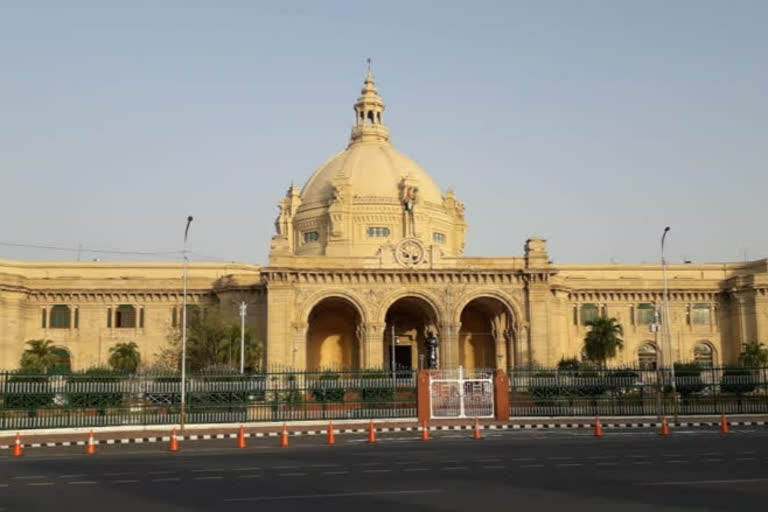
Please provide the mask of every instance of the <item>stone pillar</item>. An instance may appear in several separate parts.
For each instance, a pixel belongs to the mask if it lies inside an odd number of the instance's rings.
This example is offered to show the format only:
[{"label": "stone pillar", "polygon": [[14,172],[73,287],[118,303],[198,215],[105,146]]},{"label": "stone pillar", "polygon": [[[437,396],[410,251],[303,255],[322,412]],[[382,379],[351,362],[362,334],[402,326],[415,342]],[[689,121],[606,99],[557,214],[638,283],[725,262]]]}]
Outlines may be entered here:
[{"label": "stone pillar", "polygon": [[384,368],[384,344],[383,340],[384,330],[386,325],[382,323],[370,323],[364,326],[363,333],[363,344],[362,361],[363,367],[367,368],[380,369]]},{"label": "stone pillar", "polygon": [[303,322],[297,322],[292,324],[291,331],[290,366],[297,370],[307,370],[307,352],[306,348],[307,344],[307,338],[308,324]]},{"label": "stone pillar", "polygon": [[443,324],[440,330],[439,367],[444,369],[449,368],[457,368],[460,363],[459,358],[459,335],[461,324],[457,323],[455,324]]},{"label": "stone pillar", "polygon": [[293,296],[293,290],[289,286],[271,285],[268,290],[267,299],[267,327],[266,356],[267,368],[274,365],[290,366],[293,359],[293,346],[291,334],[291,323]]},{"label": "stone pillar", "polygon": [[494,375],[493,386],[494,384],[494,409],[495,419],[498,421],[508,421],[510,416],[509,395],[509,380],[505,372],[501,369],[497,369]]},{"label": "stone pillar", "polygon": [[430,420],[430,397],[429,380],[430,370],[420,370],[417,379],[417,414],[419,423]]},{"label": "stone pillar", "polygon": [[[529,354],[526,360],[526,364],[535,364],[548,365],[553,364],[553,357],[550,350],[550,316],[548,294],[549,296],[549,285],[545,282],[535,282],[533,275],[528,287],[529,320],[528,331],[528,346],[523,348],[529,350]],[[526,340],[522,340],[524,347]]]}]

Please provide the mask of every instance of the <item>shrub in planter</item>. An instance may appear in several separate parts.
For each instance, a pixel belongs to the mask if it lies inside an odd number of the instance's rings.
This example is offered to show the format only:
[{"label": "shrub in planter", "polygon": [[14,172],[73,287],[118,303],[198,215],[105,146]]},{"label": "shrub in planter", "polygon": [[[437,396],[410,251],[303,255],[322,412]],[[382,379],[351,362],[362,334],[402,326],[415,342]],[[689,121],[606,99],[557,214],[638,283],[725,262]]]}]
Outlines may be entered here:
[{"label": "shrub in planter", "polygon": [[392,403],[394,400],[394,389],[390,386],[384,385],[380,382],[371,382],[369,386],[365,381],[368,380],[382,380],[392,378],[384,372],[365,372],[360,375],[362,381],[361,390],[361,401],[368,404],[383,403]]},{"label": "shrub in planter", "polygon": [[28,410],[32,414],[36,409],[52,406],[55,395],[52,391],[50,386],[49,379],[45,374],[34,374],[14,375],[9,377],[6,386],[4,397],[4,407],[8,409]]},{"label": "shrub in planter", "polygon": [[100,414],[104,414],[107,408],[121,407],[125,395],[120,389],[119,383],[124,379],[124,375],[111,369],[93,368],[79,374],[71,374],[67,380],[67,394],[70,407],[82,409],[97,409]]},{"label": "shrub in planter", "polygon": [[547,401],[557,397],[563,392],[558,381],[556,374],[542,371],[534,374],[531,379],[528,389],[530,394],[536,398]]},{"label": "shrub in planter", "polygon": [[720,386],[721,392],[726,393],[742,394],[749,393],[755,390],[756,384],[754,376],[750,370],[745,368],[726,368],[721,379]]},{"label": "shrub in planter", "polygon": [[[676,391],[684,398],[694,393],[702,392],[707,386],[701,381],[701,367],[695,363],[674,363]],[[671,392],[671,383],[665,386],[665,392]]]},{"label": "shrub in planter", "polygon": [[336,402],[340,403],[344,401],[345,389],[338,385],[339,377],[339,373],[325,372],[313,384],[311,391],[314,401],[323,403],[330,402]]}]

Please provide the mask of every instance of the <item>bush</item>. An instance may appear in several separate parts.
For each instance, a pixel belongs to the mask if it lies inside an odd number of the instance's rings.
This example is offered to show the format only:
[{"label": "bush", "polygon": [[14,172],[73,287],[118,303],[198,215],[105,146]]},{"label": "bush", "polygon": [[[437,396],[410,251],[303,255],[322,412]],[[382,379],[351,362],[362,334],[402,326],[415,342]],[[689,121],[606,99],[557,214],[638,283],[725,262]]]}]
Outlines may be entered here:
[{"label": "bush", "polygon": [[[393,402],[395,397],[393,386],[382,385],[382,383],[372,383],[368,385],[364,382],[361,388],[361,400],[366,403],[371,404],[385,402]],[[362,380],[387,379],[392,377],[386,373],[375,371],[363,372],[360,376]]]},{"label": "bush", "polygon": [[70,407],[85,409],[96,409],[103,414],[106,408],[118,407],[122,405],[124,394],[119,388],[124,375],[111,369],[101,368],[94,368],[78,374],[71,374],[67,380],[67,394]]},{"label": "bush", "polygon": [[314,382],[311,391],[313,399],[317,402],[325,403],[326,402],[338,402],[340,403],[344,401],[345,390],[338,385],[339,374],[330,372],[325,372],[320,376],[318,380]]},{"label": "bush", "polygon": [[33,411],[35,409],[47,407],[53,404],[55,394],[52,392],[48,377],[44,375],[27,374],[23,375],[14,375],[9,378],[6,388],[12,392],[6,392],[4,396],[4,407],[7,409],[16,409]]},{"label": "bush", "polygon": [[[676,391],[684,398],[694,393],[702,392],[707,386],[701,380],[701,374],[702,368],[696,363],[674,363]],[[671,383],[665,386],[665,392],[671,392]]]},{"label": "bush", "polygon": [[721,392],[726,393],[744,394],[749,393],[755,390],[756,384],[754,376],[749,369],[741,368],[727,368],[724,371],[720,384],[720,388]]}]

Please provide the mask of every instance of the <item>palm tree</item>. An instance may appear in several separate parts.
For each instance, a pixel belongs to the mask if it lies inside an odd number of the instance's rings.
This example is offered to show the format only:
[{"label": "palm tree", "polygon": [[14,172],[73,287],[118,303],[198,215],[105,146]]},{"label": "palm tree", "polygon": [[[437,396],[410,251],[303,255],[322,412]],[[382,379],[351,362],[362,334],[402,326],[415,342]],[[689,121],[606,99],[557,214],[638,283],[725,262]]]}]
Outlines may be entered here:
[{"label": "palm tree", "polygon": [[20,365],[23,370],[44,373],[55,367],[59,360],[56,349],[51,340],[46,340],[39,339],[35,340],[29,340],[25,343],[30,347],[26,348],[21,356]]},{"label": "palm tree", "polygon": [[742,352],[739,356],[739,364],[743,367],[750,367],[754,368],[761,367],[768,365],[768,349],[765,348],[764,344],[756,341],[752,341],[745,344]]},{"label": "palm tree", "polygon": [[125,372],[131,373],[135,372],[140,362],[140,355],[137,344],[134,342],[129,342],[127,343],[119,343],[110,348],[110,356],[108,362],[113,369]]},{"label": "palm tree", "polygon": [[606,360],[615,357],[618,350],[623,349],[623,328],[615,318],[611,318],[597,317],[585,323],[590,329],[585,338],[585,350],[588,359],[597,363],[601,369],[604,368]]}]

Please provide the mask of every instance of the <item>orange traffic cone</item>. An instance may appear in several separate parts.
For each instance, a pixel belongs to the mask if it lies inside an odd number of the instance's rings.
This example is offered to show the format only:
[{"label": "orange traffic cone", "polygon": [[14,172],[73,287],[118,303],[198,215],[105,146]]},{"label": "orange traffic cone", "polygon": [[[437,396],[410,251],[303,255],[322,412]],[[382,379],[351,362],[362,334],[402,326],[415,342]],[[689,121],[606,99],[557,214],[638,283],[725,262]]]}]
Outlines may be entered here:
[{"label": "orange traffic cone", "polygon": [[477,416],[475,419],[473,438],[477,440],[482,439],[482,436],[480,430],[479,422]]},{"label": "orange traffic cone", "polygon": [[170,451],[174,452],[179,451],[179,446],[177,437],[176,432],[176,428],[173,428],[171,434],[170,440],[169,451]]},{"label": "orange traffic cone", "polygon": [[729,433],[729,426],[727,422],[724,412],[721,416],[720,427],[720,433],[725,434]]},{"label": "orange traffic cone", "polygon": [[603,435],[603,431],[600,420],[599,421],[599,416],[596,415],[594,430],[594,436],[597,437],[602,437]]},{"label": "orange traffic cone", "polygon": [[668,424],[665,416],[662,417],[661,434],[663,436],[668,436],[670,432]]},{"label": "orange traffic cone", "polygon": [[89,433],[88,441],[87,443],[86,454],[91,455],[95,454],[96,452],[93,432],[92,429]]},{"label": "orange traffic cone", "polygon": [[284,424],[283,429],[281,434],[280,445],[282,447],[287,447],[289,443],[288,440],[288,436],[287,427],[285,423]]},{"label": "orange traffic cone", "polygon": [[374,425],[371,419],[369,423],[368,442],[371,443],[375,443],[376,441],[376,437]]},{"label": "orange traffic cone", "polygon": [[241,424],[238,431],[237,442],[237,447],[240,448],[246,448],[246,442],[245,437],[244,428]]},{"label": "orange traffic cone", "polygon": [[329,421],[329,425],[327,435],[327,444],[332,445],[336,444],[335,443],[335,435],[334,428],[332,422],[333,421]]},{"label": "orange traffic cone", "polygon": [[421,437],[422,440],[425,441],[429,440],[429,434],[427,420],[424,420],[423,423]]},{"label": "orange traffic cone", "polygon": [[17,433],[14,445],[12,451],[12,456],[17,457],[18,457],[22,456],[23,452],[23,448],[20,441],[20,435],[21,434]]}]

